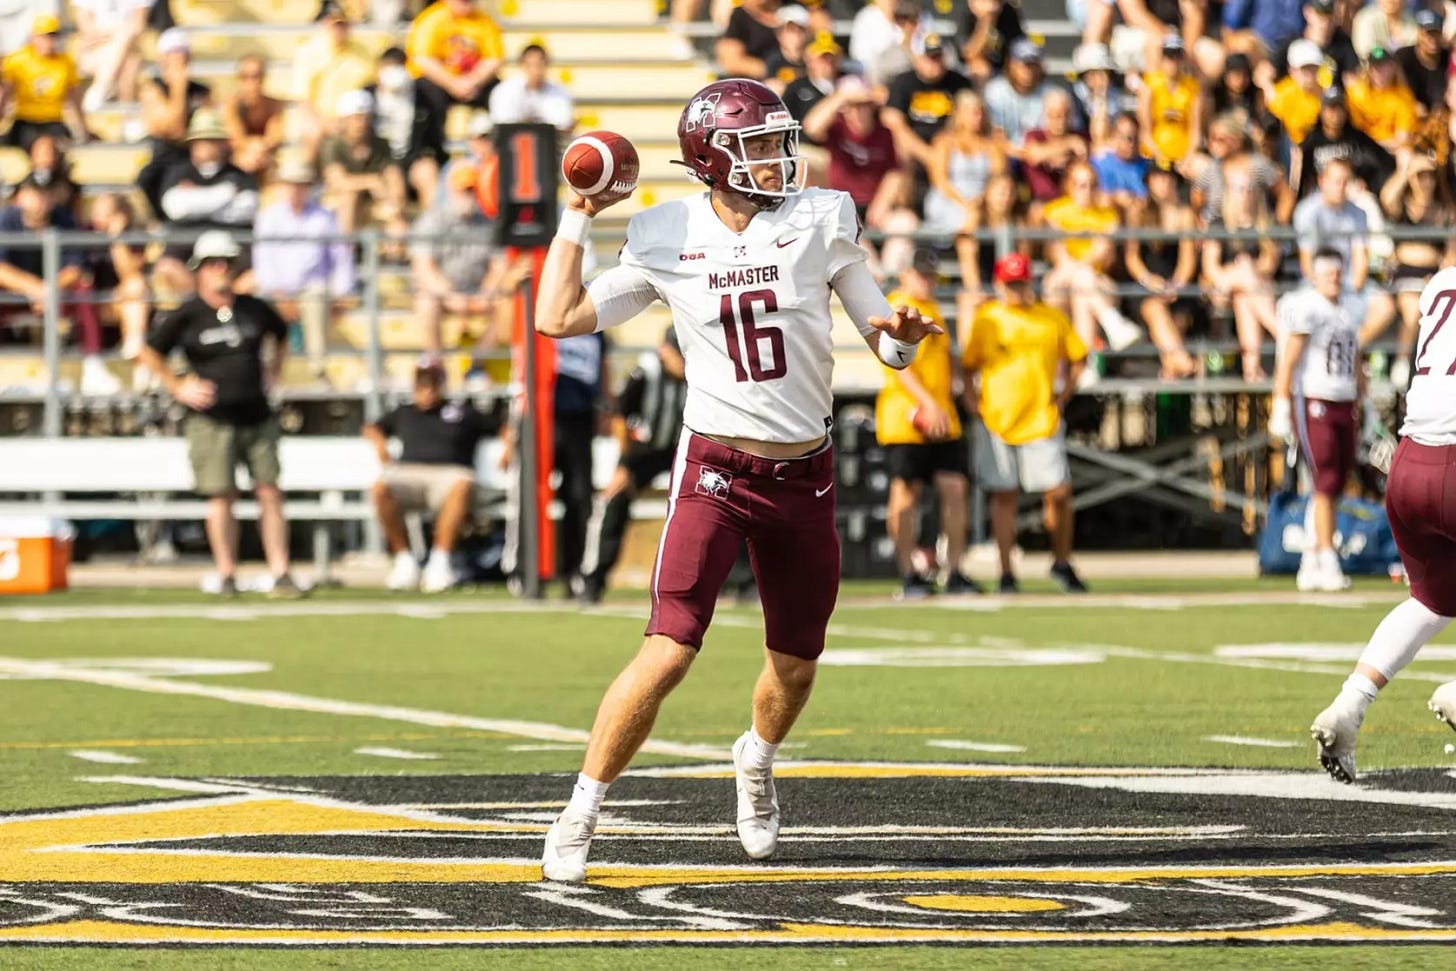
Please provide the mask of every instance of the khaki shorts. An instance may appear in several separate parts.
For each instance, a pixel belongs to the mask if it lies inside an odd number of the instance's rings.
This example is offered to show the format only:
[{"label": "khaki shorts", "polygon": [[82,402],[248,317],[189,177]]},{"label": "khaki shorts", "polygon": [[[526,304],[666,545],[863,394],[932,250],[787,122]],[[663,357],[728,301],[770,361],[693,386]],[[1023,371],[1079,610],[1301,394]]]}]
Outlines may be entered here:
[{"label": "khaki shorts", "polygon": [[986,429],[983,423],[975,422],[975,468],[978,485],[987,492],[1007,492],[1019,489],[1029,493],[1043,493],[1056,488],[1069,480],[1070,476],[1066,445],[1062,429],[1050,437],[1015,445],[1009,444]]},{"label": "khaki shorts", "polygon": [[474,482],[475,472],[471,467],[453,465],[414,463],[402,463],[384,466],[379,479],[389,490],[402,510],[434,511],[442,507],[451,491],[462,481]]},{"label": "khaki shorts", "polygon": [[224,496],[238,492],[236,470],[239,464],[246,466],[255,486],[276,486],[280,475],[279,451],[280,429],[275,417],[270,417],[257,425],[237,426],[217,421],[201,414],[195,413],[188,416],[185,428],[196,491],[204,496]]}]

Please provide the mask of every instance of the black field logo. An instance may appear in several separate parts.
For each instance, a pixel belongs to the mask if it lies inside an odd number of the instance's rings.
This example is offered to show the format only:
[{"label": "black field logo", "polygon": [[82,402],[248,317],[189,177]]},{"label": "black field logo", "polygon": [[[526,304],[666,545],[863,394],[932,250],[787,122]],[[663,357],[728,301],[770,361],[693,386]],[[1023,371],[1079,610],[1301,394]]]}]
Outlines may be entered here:
[{"label": "black field logo", "polygon": [[779,770],[785,824],[778,857],[764,864],[745,860],[732,832],[732,778],[720,767],[655,770],[628,777],[613,787],[593,849],[587,885],[541,883],[538,860],[545,828],[558,811],[568,779],[542,776],[198,780],[132,779],[187,793],[162,802],[0,817],[0,942],[201,945],[359,945],[677,943],[821,943],[1351,942],[1456,941],[1456,781],[1434,769],[1376,775],[1363,787],[1341,787],[1311,773],[800,763]]}]

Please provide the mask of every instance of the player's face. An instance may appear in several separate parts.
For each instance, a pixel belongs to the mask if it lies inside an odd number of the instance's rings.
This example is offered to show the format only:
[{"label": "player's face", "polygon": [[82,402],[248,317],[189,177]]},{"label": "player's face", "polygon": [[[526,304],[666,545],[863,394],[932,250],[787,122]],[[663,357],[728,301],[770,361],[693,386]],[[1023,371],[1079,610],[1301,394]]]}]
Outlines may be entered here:
[{"label": "player's face", "polygon": [[780,133],[767,133],[743,140],[745,159],[749,166],[749,171],[756,185],[768,191],[781,191],[784,187],[784,176],[781,164],[777,161],[764,161],[780,159],[785,153],[784,135]]},{"label": "player's face", "polygon": [[1331,258],[1317,259],[1313,268],[1312,279],[1315,289],[1327,299],[1334,300],[1340,295],[1342,289],[1343,275],[1343,265],[1339,260]]}]

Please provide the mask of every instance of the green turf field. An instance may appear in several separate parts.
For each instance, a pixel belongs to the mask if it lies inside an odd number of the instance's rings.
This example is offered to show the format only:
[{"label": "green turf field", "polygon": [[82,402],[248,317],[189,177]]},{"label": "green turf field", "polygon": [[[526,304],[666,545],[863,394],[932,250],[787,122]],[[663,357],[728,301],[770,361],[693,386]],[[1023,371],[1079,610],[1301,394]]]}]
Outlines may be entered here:
[{"label": "green turf field", "polygon": [[[594,611],[465,594],[429,600],[330,591],[302,604],[222,603],[185,593],[94,593],[0,602],[0,813],[0,942],[45,941],[0,953],[0,967],[464,967],[483,958],[475,949],[352,951],[350,944],[534,945],[512,953],[511,966],[726,966],[743,960],[729,942],[754,942],[772,967],[1021,967],[1023,960],[1054,967],[1251,966],[1194,944],[1259,943],[1258,967],[1432,963],[1428,951],[1359,945],[1456,941],[1456,758],[1443,750],[1456,736],[1424,709],[1432,687],[1456,674],[1456,638],[1448,634],[1381,696],[1362,732],[1360,788],[1338,787],[1318,774],[1306,730],[1399,590],[1384,581],[1361,583],[1351,595],[1295,599],[1287,581],[1102,583],[1091,601],[1030,593],[1018,602],[895,604],[874,584],[847,588],[812,704],[780,758],[786,837],[772,865],[747,865],[731,834],[732,780],[723,776],[728,746],[747,726],[749,690],[762,660],[757,609],[722,606],[701,659],[659,718],[652,748],[607,799],[614,818],[592,853],[601,880],[565,892],[531,882],[542,830],[566,796],[600,692],[639,644],[645,603],[627,596]],[[222,951],[67,950],[61,942],[230,946]],[[903,946],[923,942],[1017,945],[1006,950]],[[299,956],[269,946],[341,945]],[[658,943],[645,952],[571,946]],[[1292,945],[1342,941],[1339,954]]]}]

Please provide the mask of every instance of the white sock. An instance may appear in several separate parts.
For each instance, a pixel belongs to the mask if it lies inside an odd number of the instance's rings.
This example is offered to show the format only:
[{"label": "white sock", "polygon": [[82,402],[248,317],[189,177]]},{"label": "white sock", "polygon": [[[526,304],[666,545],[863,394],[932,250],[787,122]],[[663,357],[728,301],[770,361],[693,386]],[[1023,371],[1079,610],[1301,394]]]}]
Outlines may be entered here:
[{"label": "white sock", "polygon": [[1343,684],[1338,698],[1363,714],[1376,697],[1379,689],[1372,680],[1356,671],[1350,675]]},{"label": "white sock", "polygon": [[411,552],[403,550],[395,553],[395,559],[396,563],[415,563],[414,556]]},{"label": "white sock", "polygon": [[1335,572],[1342,572],[1338,554],[1334,549],[1325,549],[1318,552],[1319,560],[1319,566],[1326,571]]},{"label": "white sock", "polygon": [[744,754],[747,767],[759,770],[766,770],[771,768],[779,745],[766,742],[751,726],[748,734],[750,739],[744,749]]},{"label": "white sock", "polygon": [[599,782],[580,772],[566,810],[594,818],[599,814],[601,805],[611,783]]},{"label": "white sock", "polygon": [[429,562],[430,565],[448,565],[450,560],[450,552],[437,548],[433,548],[430,553]]},{"label": "white sock", "polygon": [[1454,618],[1438,615],[1411,597],[1391,610],[1377,627],[1358,662],[1377,670],[1389,681],[1414,659],[1421,648],[1444,629]]}]

